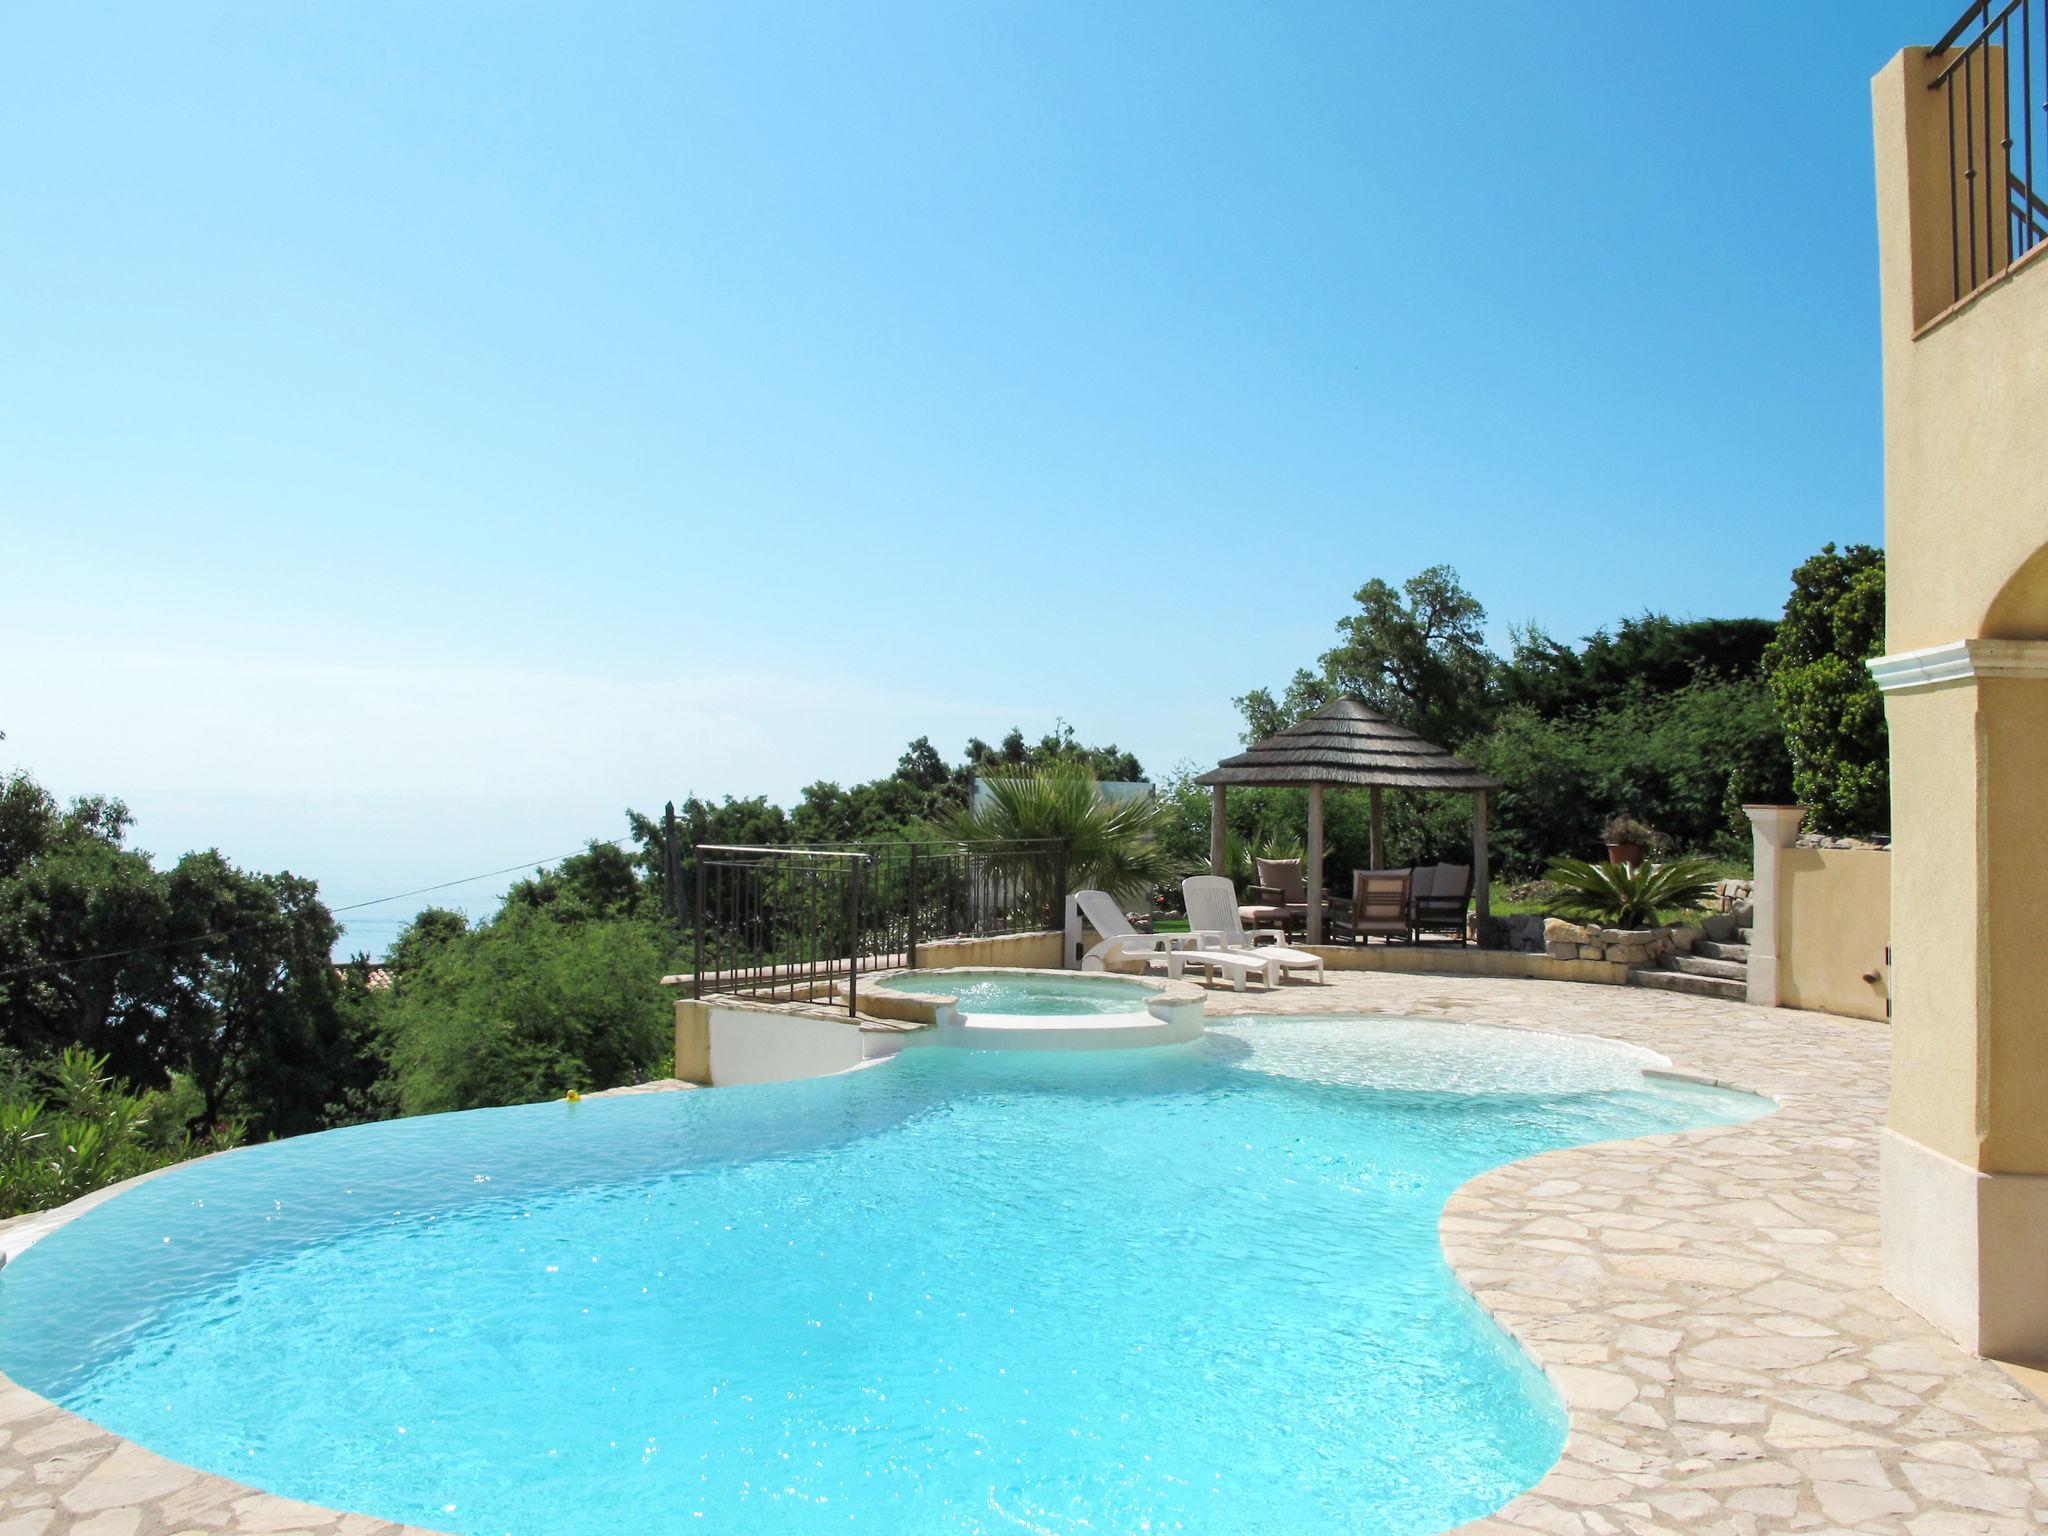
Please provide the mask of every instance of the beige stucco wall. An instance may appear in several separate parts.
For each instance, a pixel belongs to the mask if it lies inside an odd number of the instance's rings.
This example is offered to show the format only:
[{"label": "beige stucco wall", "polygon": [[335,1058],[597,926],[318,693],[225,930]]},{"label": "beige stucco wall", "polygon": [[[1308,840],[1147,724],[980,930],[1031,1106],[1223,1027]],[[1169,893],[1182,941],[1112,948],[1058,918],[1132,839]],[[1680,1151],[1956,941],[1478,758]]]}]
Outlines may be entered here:
[{"label": "beige stucco wall", "polygon": [[[1881,277],[1888,573],[1887,651],[1894,655],[1972,638],[2048,639],[2048,263],[2041,252],[1954,304],[1944,97],[1926,88],[1938,66],[1910,48],[1873,81]],[[2037,923],[2048,906],[2048,679],[1971,676],[1886,695],[1892,741],[1895,1083],[1891,1127],[1950,1158],[1979,1169],[2048,1174],[2048,988],[2041,984]]]},{"label": "beige stucco wall", "polygon": [[[2038,251],[2010,274],[1954,305],[1948,184],[1943,163],[1949,144],[1941,94],[1925,88],[1936,68],[1914,49],[1896,57],[1873,83],[1883,307],[1888,650],[1896,654],[1964,637],[2048,638],[2048,558],[2036,558],[2048,536],[2042,501],[2048,454],[2041,407],[2048,396],[2048,263]],[[2007,586],[2025,568],[2025,586],[2042,589],[2036,601],[2015,603]]]},{"label": "beige stucco wall", "polygon": [[704,1085],[711,1083],[709,1005],[701,1000],[681,999],[674,1004],[674,1075],[684,1081]]},{"label": "beige stucco wall", "polygon": [[[1980,1168],[2048,1174],[2048,970],[2042,924],[2048,917],[2048,680],[1985,680],[1977,686],[1983,783],[1980,802],[1987,845],[1979,923],[1988,1012]],[[2048,440],[2048,397],[2043,399],[2042,439]],[[2043,305],[2048,305],[2048,269],[2044,269]],[[2048,441],[2043,441],[2044,472],[2048,472]],[[2039,1282],[2048,1292],[2048,1273]]]},{"label": "beige stucco wall", "polygon": [[1794,848],[1779,853],[1779,986],[1782,1005],[1877,1020],[1886,1017],[1885,952],[1890,932],[1891,856],[1886,850]]},{"label": "beige stucco wall", "polygon": [[[2048,906],[2048,250],[2035,252],[1956,303],[1945,96],[1925,88],[1936,67],[1916,48],[1897,56],[1873,84],[1881,278],[1888,572],[1887,657],[1876,664],[1893,744],[1893,1095],[1879,1178],[1886,1285],[1973,1348],[2014,1358],[2048,1360],[2048,994],[2043,984],[2039,927]],[[1999,206],[2001,170],[1987,166],[1992,207]]]}]

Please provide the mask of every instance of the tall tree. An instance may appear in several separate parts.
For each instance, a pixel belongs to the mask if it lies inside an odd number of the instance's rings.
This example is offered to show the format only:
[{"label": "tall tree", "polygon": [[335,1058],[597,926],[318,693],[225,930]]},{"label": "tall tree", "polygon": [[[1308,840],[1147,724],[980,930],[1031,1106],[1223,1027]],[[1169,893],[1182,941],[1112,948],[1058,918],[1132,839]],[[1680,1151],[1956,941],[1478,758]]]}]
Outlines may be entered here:
[{"label": "tall tree", "polygon": [[1398,587],[1375,577],[1353,594],[1358,611],[1338,619],[1338,643],[1320,657],[1320,670],[1298,670],[1279,700],[1262,688],[1235,700],[1247,723],[1246,740],[1255,740],[1321,707],[1340,694],[1355,694],[1376,710],[1434,740],[1453,747],[1487,726],[1489,713],[1489,681],[1494,662],[1484,643],[1485,608],[1464,588],[1453,568],[1442,564],[1421,571]]},{"label": "tall tree", "polygon": [[1831,543],[1794,570],[1792,594],[1765,661],[1771,693],[1783,723],[1793,769],[1793,790],[1800,803],[1811,806],[1813,828],[1838,835],[1887,831],[1890,826],[1888,743],[1882,700],[1865,662],[1884,653],[1884,551],[1856,543],[1839,550]]},{"label": "tall tree", "polygon": [[177,1064],[152,1026],[163,999],[164,973],[161,947],[170,913],[162,881],[146,855],[124,846],[130,816],[120,800],[86,796],[63,808],[27,775],[17,774],[0,784],[0,1036],[17,1048],[45,1056],[75,1042],[109,1058],[117,1074],[135,1081],[158,1081]]},{"label": "tall tree", "polygon": [[232,1105],[247,1112],[261,1133],[290,1134],[318,1127],[342,1063],[344,1031],[336,1008],[340,986],[330,957],[340,931],[311,881],[288,873],[250,875],[212,850],[185,855],[164,877],[171,917],[164,952],[168,984],[163,1023],[169,1048],[201,1093],[205,1120],[217,1120]]}]

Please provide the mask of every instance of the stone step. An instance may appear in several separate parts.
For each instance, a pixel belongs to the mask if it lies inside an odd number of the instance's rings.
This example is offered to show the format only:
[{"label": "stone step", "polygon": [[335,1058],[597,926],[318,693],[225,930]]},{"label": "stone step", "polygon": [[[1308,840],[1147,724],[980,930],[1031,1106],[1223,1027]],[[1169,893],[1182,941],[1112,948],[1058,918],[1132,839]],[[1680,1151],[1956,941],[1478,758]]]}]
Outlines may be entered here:
[{"label": "stone step", "polygon": [[1695,941],[1692,953],[1700,957],[1746,963],[1749,957],[1749,947],[1745,944],[1729,942],[1719,943],[1708,940]]},{"label": "stone step", "polygon": [[1740,1002],[1746,1000],[1746,983],[1674,970],[1645,969],[1629,971],[1629,984],[1695,996],[1715,998]]},{"label": "stone step", "polygon": [[1747,979],[1747,965],[1743,962],[1711,957],[1705,957],[1694,954],[1675,954],[1670,961],[1671,967],[1686,974],[1741,982]]},{"label": "stone step", "polygon": [[1749,927],[1744,927],[1737,930],[1737,939],[1746,948],[1754,945],[1753,929]]}]

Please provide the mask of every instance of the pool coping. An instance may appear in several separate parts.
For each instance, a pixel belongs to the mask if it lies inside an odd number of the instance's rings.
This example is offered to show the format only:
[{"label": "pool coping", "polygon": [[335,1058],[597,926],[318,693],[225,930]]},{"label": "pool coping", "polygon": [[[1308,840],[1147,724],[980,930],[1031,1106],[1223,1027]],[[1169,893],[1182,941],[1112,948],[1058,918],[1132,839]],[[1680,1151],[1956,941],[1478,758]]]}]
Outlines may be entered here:
[{"label": "pool coping", "polygon": [[[1537,1484],[1457,1536],[1653,1536],[1680,1531],[1746,1536],[1774,1530],[1888,1536],[2022,1536],[2048,1527],[2048,1410],[1884,1292],[1878,1280],[1874,1150],[1888,1088],[1888,1039],[1882,1025],[1636,989],[1570,989],[1535,981],[1335,972],[1326,985],[1257,993],[1214,992],[1216,1017],[1282,1014],[1447,1018],[1638,1044],[1676,1064],[1657,1073],[1762,1094],[1780,1107],[1752,1121],[1546,1152],[1480,1173],[1447,1199],[1438,1229],[1447,1264],[1477,1302],[1551,1379],[1569,1417],[1564,1454]],[[161,1536],[188,1529],[406,1536],[426,1530],[304,1504],[169,1461],[0,1378],[0,1531],[31,1536]],[[42,1236],[138,1180],[34,1217]]]},{"label": "pool coping", "polygon": [[[1041,976],[1067,980],[1095,975],[1116,983],[1135,983],[1147,990],[1146,1005],[1206,1002],[1208,995],[1201,987],[1189,981],[1134,974],[1078,971],[1041,967],[994,967],[982,965],[941,967],[899,966],[878,970],[865,977],[858,1001],[862,1013],[899,1022],[935,1026],[943,1009],[957,1007],[956,993],[915,991],[887,985],[889,978],[913,974],[924,976],[981,975],[996,971],[1022,976]],[[889,1011],[900,1006],[901,1013]]]}]

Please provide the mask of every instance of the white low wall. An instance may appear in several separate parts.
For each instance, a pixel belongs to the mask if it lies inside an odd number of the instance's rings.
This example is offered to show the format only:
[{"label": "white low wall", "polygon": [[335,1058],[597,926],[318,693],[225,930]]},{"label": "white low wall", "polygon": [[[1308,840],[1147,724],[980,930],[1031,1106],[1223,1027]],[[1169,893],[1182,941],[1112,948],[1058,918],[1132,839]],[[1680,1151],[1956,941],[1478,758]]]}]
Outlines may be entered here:
[{"label": "white low wall", "polygon": [[855,1021],[816,1014],[725,1007],[714,1004],[709,1009],[709,1072],[711,1083],[718,1086],[785,1081],[831,1075],[894,1052],[904,1040],[901,1034],[864,1031]]}]

